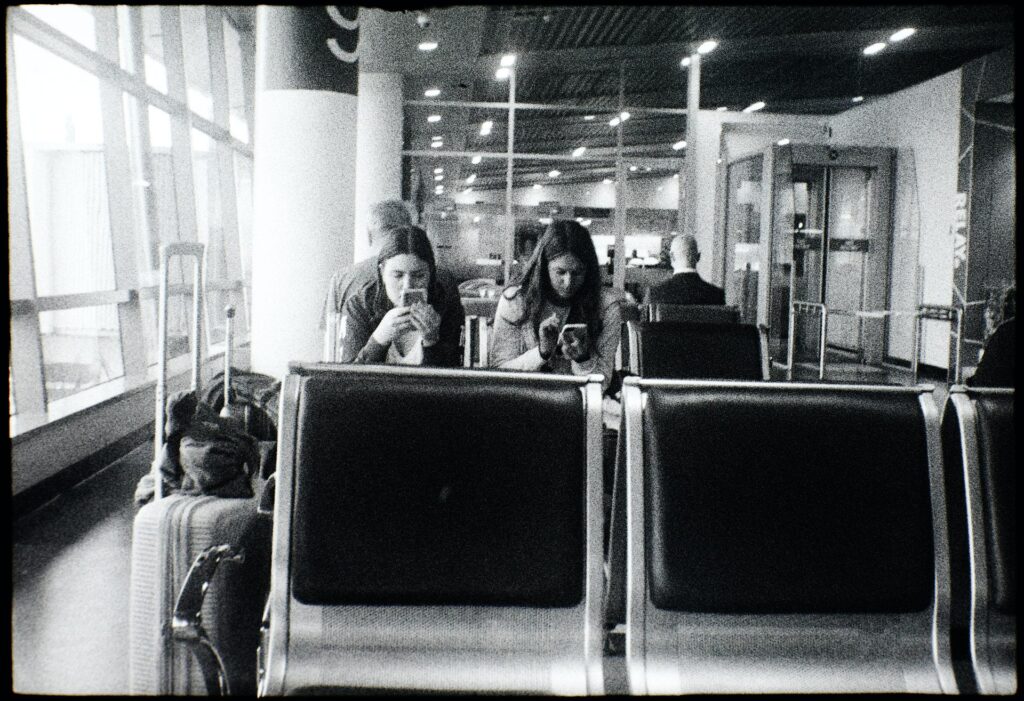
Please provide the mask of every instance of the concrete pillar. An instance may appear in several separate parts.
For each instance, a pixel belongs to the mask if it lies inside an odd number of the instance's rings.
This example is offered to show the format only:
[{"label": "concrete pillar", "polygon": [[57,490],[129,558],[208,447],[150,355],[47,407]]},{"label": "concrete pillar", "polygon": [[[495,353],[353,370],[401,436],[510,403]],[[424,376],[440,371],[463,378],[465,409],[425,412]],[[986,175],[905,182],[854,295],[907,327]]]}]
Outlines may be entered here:
[{"label": "concrete pillar", "polygon": [[257,24],[257,85],[254,144],[253,286],[251,344],[253,370],[280,377],[286,372],[288,361],[317,361],[321,356],[322,340],[318,326],[322,301],[331,274],[339,267],[353,263],[353,212],[356,148],[358,14],[356,7],[313,7],[259,6]]},{"label": "concrete pillar", "polygon": [[372,204],[387,199],[401,199],[403,130],[403,81],[401,73],[367,73],[359,74],[357,125],[355,201],[355,239],[354,260],[361,260],[367,256],[369,247],[367,233],[368,213]]}]

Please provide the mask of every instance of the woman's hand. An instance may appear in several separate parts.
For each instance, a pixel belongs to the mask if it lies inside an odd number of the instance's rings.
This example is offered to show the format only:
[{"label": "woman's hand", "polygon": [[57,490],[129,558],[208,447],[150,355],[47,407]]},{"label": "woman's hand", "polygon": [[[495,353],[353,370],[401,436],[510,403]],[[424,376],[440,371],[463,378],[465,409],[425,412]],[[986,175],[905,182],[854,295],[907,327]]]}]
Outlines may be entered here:
[{"label": "woman's hand", "polygon": [[410,307],[395,307],[387,312],[372,334],[373,339],[379,344],[386,346],[393,342],[396,336],[412,327],[411,311]]},{"label": "woman's hand", "polygon": [[553,314],[541,322],[538,329],[539,351],[542,357],[546,359],[551,358],[557,346],[560,329],[560,323],[556,315]]},{"label": "woman's hand", "polygon": [[424,346],[431,346],[438,342],[441,322],[441,317],[431,305],[422,303],[417,303],[411,307],[409,316],[411,327],[416,329],[421,332]]},{"label": "woman's hand", "polygon": [[561,349],[563,355],[572,361],[578,362],[582,362],[590,358],[589,342],[588,337],[574,334],[569,334],[562,337]]}]

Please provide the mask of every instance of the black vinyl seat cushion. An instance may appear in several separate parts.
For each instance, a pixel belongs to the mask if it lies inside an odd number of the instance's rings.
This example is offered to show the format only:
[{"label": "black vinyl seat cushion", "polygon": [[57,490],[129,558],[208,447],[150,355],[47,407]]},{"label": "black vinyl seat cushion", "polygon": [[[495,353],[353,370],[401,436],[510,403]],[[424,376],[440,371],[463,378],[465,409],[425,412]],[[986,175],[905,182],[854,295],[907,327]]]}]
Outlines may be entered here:
[{"label": "black vinyl seat cushion", "polygon": [[738,307],[730,305],[683,305],[654,303],[648,306],[648,320],[655,322],[664,321],[717,323],[738,323],[740,319]]},{"label": "black vinyl seat cushion", "polygon": [[804,613],[885,613],[923,611],[933,602],[934,558],[926,438],[916,395],[769,392],[753,388],[706,391],[649,388],[644,418],[646,541],[650,597],[657,608],[692,612],[765,614]]},{"label": "black vinyl seat cushion", "polygon": [[462,378],[458,384],[405,376],[349,376],[342,378],[314,374],[306,380],[300,395],[295,474],[292,581],[295,598],[306,604],[574,606],[583,599],[584,533],[585,436],[580,386],[535,385],[484,378]]},{"label": "black vinyl seat cushion", "polygon": [[978,448],[981,467],[981,485],[992,605],[999,611],[1009,614],[1016,614],[1016,475],[1015,428],[1013,422],[1013,396],[983,397],[975,399],[978,421]]},{"label": "black vinyl seat cushion", "polygon": [[639,368],[641,376],[648,378],[763,380],[760,339],[756,326],[746,324],[726,323],[666,322],[642,322],[636,325],[638,333]]}]

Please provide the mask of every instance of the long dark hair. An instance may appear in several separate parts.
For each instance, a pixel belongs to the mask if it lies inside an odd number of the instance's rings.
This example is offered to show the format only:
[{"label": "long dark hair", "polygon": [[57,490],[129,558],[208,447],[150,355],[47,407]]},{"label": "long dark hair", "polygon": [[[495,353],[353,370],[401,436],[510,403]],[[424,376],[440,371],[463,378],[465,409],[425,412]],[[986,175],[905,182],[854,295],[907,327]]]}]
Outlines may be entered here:
[{"label": "long dark hair", "polygon": [[435,258],[432,246],[424,229],[410,225],[388,230],[383,238],[377,258],[377,288],[374,300],[374,311],[381,316],[394,306],[388,298],[381,271],[383,266],[387,260],[397,255],[408,254],[414,255],[427,263],[429,268],[428,302],[437,309],[442,297],[438,289]]},{"label": "long dark hair", "polygon": [[597,256],[589,231],[573,220],[556,220],[551,223],[539,241],[518,282],[519,288],[514,292],[507,288],[504,295],[510,299],[520,294],[523,299],[523,317],[512,322],[519,324],[529,322],[535,331],[539,328],[544,300],[553,300],[556,296],[550,285],[548,263],[566,253],[573,253],[584,265],[586,270],[583,284],[571,301],[570,320],[575,318],[586,324],[591,340],[595,342],[603,327],[601,316],[601,294],[602,278]]}]

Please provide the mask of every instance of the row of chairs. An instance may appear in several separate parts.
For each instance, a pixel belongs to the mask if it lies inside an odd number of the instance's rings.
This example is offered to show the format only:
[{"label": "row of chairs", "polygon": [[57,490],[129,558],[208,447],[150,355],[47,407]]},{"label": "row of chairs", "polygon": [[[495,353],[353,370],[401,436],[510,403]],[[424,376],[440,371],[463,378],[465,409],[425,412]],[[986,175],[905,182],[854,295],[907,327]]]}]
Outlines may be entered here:
[{"label": "row of chairs", "polygon": [[605,551],[600,378],[480,371],[294,364],[283,385],[270,593],[261,648],[261,694],[347,691],[604,693],[604,637],[623,615],[629,688],[635,694],[740,691],[874,691],[1010,693],[1015,687],[1015,546],[1013,526],[1012,392],[955,390],[941,427],[930,390],[917,388],[625,379],[624,431],[612,502],[610,543]]}]

